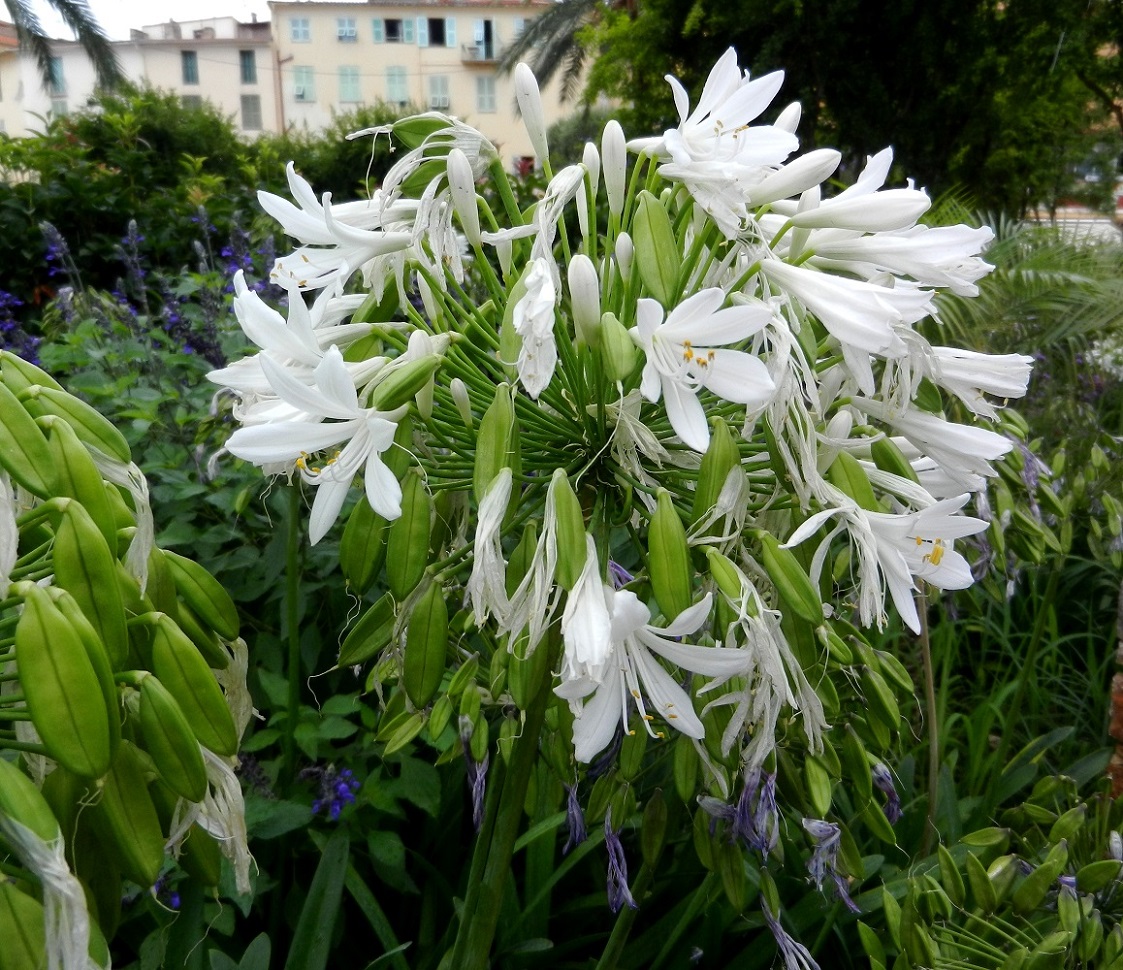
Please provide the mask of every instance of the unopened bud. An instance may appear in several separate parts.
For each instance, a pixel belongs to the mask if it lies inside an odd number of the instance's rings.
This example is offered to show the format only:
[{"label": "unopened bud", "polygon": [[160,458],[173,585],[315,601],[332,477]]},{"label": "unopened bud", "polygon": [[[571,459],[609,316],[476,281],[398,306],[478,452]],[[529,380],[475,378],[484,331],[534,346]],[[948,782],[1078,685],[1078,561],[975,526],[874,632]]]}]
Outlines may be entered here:
[{"label": "unopened bud", "polygon": [[568,276],[573,316],[578,343],[595,348],[598,345],[601,319],[600,296],[600,283],[595,266],[585,254],[578,254],[573,257],[568,269]]},{"label": "unopened bud", "polygon": [[556,520],[557,558],[556,575],[557,581],[566,591],[573,589],[584,568],[587,556],[585,525],[580,504],[563,469],[556,469],[550,486],[548,499],[551,503]]},{"label": "unopened bud", "polygon": [[514,73],[514,84],[516,98],[523,121],[535,152],[541,162],[548,162],[549,156],[545,121],[538,83],[531,69],[527,64],[520,62],[516,67]]},{"label": "unopened bud", "polygon": [[469,430],[473,428],[474,423],[469,396],[465,383],[458,377],[454,377],[450,382],[450,392],[456,407],[465,425]]},{"label": "unopened bud", "polygon": [[626,232],[621,232],[615,242],[615,256],[621,275],[625,282],[630,279],[634,260],[634,247],[631,236]]},{"label": "unopened bud", "polygon": [[603,176],[611,214],[615,217],[619,217],[623,210],[625,200],[627,156],[626,142],[623,130],[619,122],[613,119],[606,124],[602,135],[601,152],[603,171]]},{"label": "unopened bud", "polygon": [[773,127],[793,134],[796,133],[801,117],[802,110],[800,102],[793,102],[782,111],[773,124]]},{"label": "unopened bud", "polygon": [[601,353],[602,363],[605,373],[611,381],[623,381],[631,374],[635,367],[637,350],[627,330],[613,313],[607,312],[601,317]]},{"label": "unopened bud", "polygon": [[447,176],[452,202],[468,242],[475,247],[481,244],[481,233],[475,186],[474,174],[470,163],[461,149],[453,147],[449,151],[447,158]]},{"label": "unopened bud", "polygon": [[879,511],[879,507],[867,474],[858,460],[847,452],[840,451],[828,471],[828,477],[834,485],[859,504],[859,506],[868,511]]},{"label": "unopened bud", "polygon": [[648,552],[648,570],[654,595],[664,615],[670,622],[691,606],[693,590],[689,548],[683,523],[668,491],[661,489],[657,498],[657,508],[650,522]]}]

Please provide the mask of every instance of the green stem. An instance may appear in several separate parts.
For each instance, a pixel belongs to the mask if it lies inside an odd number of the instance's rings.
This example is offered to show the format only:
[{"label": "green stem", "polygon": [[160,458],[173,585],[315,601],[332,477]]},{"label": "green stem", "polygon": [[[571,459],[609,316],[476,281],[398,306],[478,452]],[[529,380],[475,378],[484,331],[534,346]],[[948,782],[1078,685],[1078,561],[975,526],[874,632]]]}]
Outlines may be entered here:
[{"label": "green stem", "polygon": [[940,760],[938,712],[935,691],[934,672],[932,660],[930,635],[927,616],[927,599],[924,584],[916,594],[916,605],[921,628],[920,637],[920,647],[924,685],[927,728],[929,745],[928,758],[928,798],[925,828],[922,841],[921,856],[925,857],[931,853],[933,839],[937,833],[936,818]]},{"label": "green stem", "polygon": [[552,665],[544,664],[534,691],[534,697],[527,711],[522,733],[514,745],[502,783],[502,789],[493,817],[480,834],[473,860],[468,891],[449,966],[462,970],[486,970],[499,918],[504,884],[510,873],[510,863],[522,819],[529,780],[533,769],[549,695],[547,677]]},{"label": "green stem", "polygon": [[288,651],[287,674],[287,714],[284,725],[282,775],[285,783],[291,783],[296,773],[295,733],[299,718],[299,710],[301,671],[299,615],[300,561],[299,557],[301,494],[300,486],[294,483],[289,488],[289,503],[286,527],[285,610]]}]

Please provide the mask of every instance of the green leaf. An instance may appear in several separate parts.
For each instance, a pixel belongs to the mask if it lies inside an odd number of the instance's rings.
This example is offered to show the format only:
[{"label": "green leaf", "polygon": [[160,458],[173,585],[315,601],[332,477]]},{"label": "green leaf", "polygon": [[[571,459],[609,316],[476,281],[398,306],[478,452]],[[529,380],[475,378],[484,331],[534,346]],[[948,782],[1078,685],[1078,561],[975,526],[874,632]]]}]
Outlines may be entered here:
[{"label": "green leaf", "polygon": [[345,830],[337,830],[325,846],[298,921],[288,958],[285,963],[285,970],[324,970],[327,964],[335,922],[340,910],[340,903],[350,855],[349,836]]},{"label": "green leaf", "polygon": [[372,930],[387,952],[369,965],[372,967],[384,962],[392,964],[398,970],[409,970],[408,962],[400,954],[412,944],[408,943],[399,944],[392,925],[377,901],[373,893],[352,865],[348,866],[345,879],[345,885],[349,893],[367,920]]}]

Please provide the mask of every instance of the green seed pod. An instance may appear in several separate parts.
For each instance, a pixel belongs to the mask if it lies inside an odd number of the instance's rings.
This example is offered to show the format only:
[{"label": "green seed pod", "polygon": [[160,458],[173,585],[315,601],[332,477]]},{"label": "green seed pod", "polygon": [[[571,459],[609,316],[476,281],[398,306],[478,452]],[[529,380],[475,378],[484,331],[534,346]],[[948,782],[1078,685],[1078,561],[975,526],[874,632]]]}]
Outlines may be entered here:
[{"label": "green seed pod", "polygon": [[869,760],[864,745],[851,726],[847,725],[842,740],[842,754],[854,801],[858,805],[863,805],[872,799],[872,780]]},{"label": "green seed pod", "polygon": [[38,419],[37,423],[48,432],[47,440],[54,476],[52,492],[56,495],[76,499],[88,513],[101,532],[112,552],[117,549],[117,523],[101,473],[97,468],[86,447],[78,438],[69,424],[63,419],[51,415]]},{"label": "green seed pod", "polygon": [[101,797],[90,811],[103,840],[111,843],[125,876],[143,887],[151,887],[158,877],[164,858],[164,837],[153,801],[147,787],[140,753],[129,741],[123,741],[112,768],[103,779]]},{"label": "green seed pod", "polygon": [[692,841],[699,860],[707,870],[714,871],[716,865],[715,852],[717,847],[710,832],[710,816],[699,807],[694,814],[692,830]]},{"label": "green seed pod", "polygon": [[381,571],[385,558],[388,521],[373,510],[364,494],[359,500],[349,516],[340,542],[339,559],[344,577],[353,592],[361,596],[370,586]]},{"label": "green seed pod", "polygon": [[990,915],[997,909],[998,901],[996,892],[983,865],[973,853],[968,853],[965,862],[965,868],[975,904],[985,915]]},{"label": "green seed pod", "polygon": [[454,710],[452,702],[447,694],[438,697],[431,708],[428,723],[429,739],[435,744],[443,733],[451,720]]},{"label": "green seed pod", "polygon": [[666,309],[678,303],[679,294],[678,279],[682,264],[682,257],[669,214],[663,204],[651,193],[645,190],[638,195],[631,233],[635,249],[635,264],[643,284],[653,297]]},{"label": "green seed pod", "polygon": [[638,777],[643,765],[643,761],[648,742],[648,732],[641,726],[639,729],[628,729],[623,738],[618,759],[619,773],[621,778],[626,782],[633,782]]},{"label": "green seed pod", "polygon": [[173,618],[181,629],[194,644],[211,669],[222,670],[229,666],[230,656],[223,647],[216,633],[206,628],[195,612],[184,602],[177,602]]},{"label": "green seed pod", "polygon": [[470,684],[474,684],[479,667],[479,659],[477,654],[473,654],[456,670],[450,682],[447,693],[450,698],[458,698]]},{"label": "green seed pod", "polygon": [[508,764],[513,745],[521,733],[521,723],[513,717],[504,717],[500,724],[499,733],[497,740],[497,750],[506,765]]},{"label": "green seed pod", "polygon": [[16,888],[16,884],[3,881],[0,885],[0,938],[5,942],[0,952],[0,970],[30,970],[47,966],[44,910],[42,904],[32,897]]},{"label": "green seed pod", "polygon": [[832,800],[832,784],[830,775],[819,759],[809,755],[804,762],[804,779],[810,801],[816,816],[824,819],[829,813]]},{"label": "green seed pod", "polygon": [[474,682],[466,686],[461,696],[458,714],[460,719],[474,724],[479,718],[481,707],[481,698],[480,689]]},{"label": "green seed pod", "polygon": [[517,436],[512,388],[504,383],[498,386],[495,396],[480,422],[473,474],[473,493],[477,503],[482,502],[495,478],[504,467],[516,468]]},{"label": "green seed pod", "polygon": [[713,422],[709,445],[702,459],[694,499],[691,517],[691,523],[697,522],[713,509],[731,471],[740,465],[740,452],[725,420],[718,419]]},{"label": "green seed pod", "polygon": [[1080,830],[1083,826],[1087,812],[1087,807],[1084,803],[1067,811],[1058,818],[1051,828],[1048,837],[1049,842],[1055,844],[1063,840],[1072,839]]},{"label": "green seed pod", "polygon": [[519,636],[514,642],[507,669],[508,676],[507,683],[512,698],[519,709],[525,712],[544,685],[548,656],[548,650],[544,644],[539,644],[537,648],[527,654],[527,638],[525,634]]},{"label": "green seed pod", "polygon": [[402,515],[389,525],[387,543],[386,578],[390,591],[400,602],[420,583],[427,563],[430,543],[432,500],[419,472],[406,474],[403,484]]},{"label": "green seed pod", "polygon": [[113,672],[107,652],[96,631],[72,596],[60,587],[48,587],[47,592],[54,604],[78,634],[95,673],[108,715],[110,753],[111,759],[115,754],[121,736],[120,713],[120,695],[113,676]]},{"label": "green seed pod", "polygon": [[403,652],[403,687],[415,708],[424,708],[435,696],[444,674],[448,642],[448,614],[442,586],[432,581],[417,603],[409,620]]},{"label": "green seed pod", "polygon": [[871,511],[880,511],[879,507],[867,474],[857,459],[845,451],[840,451],[828,470],[828,479],[845,494],[855,500],[861,508]]},{"label": "green seed pod", "polygon": [[862,674],[861,681],[863,693],[870,714],[879,721],[891,732],[897,732],[900,724],[900,712],[895,696],[882,676],[871,668],[866,668]]},{"label": "green seed pod", "polygon": [[706,551],[710,574],[718,588],[723,594],[735,603],[739,603],[742,596],[742,585],[737,569],[732,561],[715,549],[709,548]]},{"label": "green seed pod", "polygon": [[72,595],[97,631],[108,653],[112,667],[120,670],[127,652],[128,637],[123,602],[116,576],[116,559],[100,530],[78,501],[67,500],[57,527],[52,559],[55,572],[55,583]]},{"label": "green seed pod", "polygon": [[530,571],[533,560],[537,547],[537,533],[535,524],[532,520],[526,526],[518,544],[511,554],[505,576],[505,590],[509,598],[513,596],[520,584]]},{"label": "green seed pod", "polygon": [[25,406],[6,385],[0,383],[0,465],[10,476],[12,480],[40,498],[50,498],[53,474],[51,454],[45,436]]},{"label": "green seed pod", "polygon": [[154,614],[152,638],[153,671],[179,705],[199,742],[216,754],[226,757],[236,755],[238,744],[237,731],[221,690],[211,670],[194,645],[169,616],[163,614]]},{"label": "green seed pod", "polygon": [[176,615],[178,602],[174,579],[163,551],[154,545],[148,559],[148,579],[145,594],[157,612],[162,612],[172,616]]},{"label": "green seed pod", "polygon": [[1038,907],[1053,884],[1064,869],[1068,859],[1067,843],[1063,841],[1051,848],[1045,860],[1033,872],[1029,874],[1013,892],[1012,901],[1014,911],[1020,915],[1025,915]]},{"label": "green seed pod", "polygon": [[382,651],[391,641],[396,621],[393,597],[387,592],[367,610],[347,635],[342,644],[337,662],[337,667],[346,667],[363,663]]},{"label": "green seed pod", "polygon": [[674,740],[673,765],[673,776],[676,792],[684,803],[689,805],[693,803],[697,789],[699,758],[691,739],[684,735],[680,735]]},{"label": "green seed pod", "polygon": [[9,389],[16,393],[32,385],[39,385],[62,391],[62,386],[48,373],[30,362],[7,350],[1,350],[0,355],[0,376]]},{"label": "green seed pod", "polygon": [[425,718],[423,712],[416,711],[406,715],[397,722],[394,730],[389,733],[383,755],[387,757],[404,748],[418,736],[425,725]]},{"label": "green seed pod", "polygon": [[46,799],[32,781],[13,763],[0,757],[0,814],[13,820],[31,831],[44,842],[51,842],[61,835],[59,824]]},{"label": "green seed pod", "polygon": [[665,618],[671,622],[692,605],[692,573],[689,548],[683,524],[667,490],[661,489],[658,494],[656,510],[651,520],[648,537],[648,571],[654,595]]},{"label": "green seed pod", "polygon": [[988,877],[995,891],[997,901],[1001,905],[1005,900],[1015,882],[1021,874],[1021,867],[1017,855],[1005,855],[993,861],[987,869]]},{"label": "green seed pod", "polygon": [[19,400],[30,402],[40,413],[56,415],[69,423],[80,440],[96,448],[104,454],[127,464],[131,462],[131,450],[124,436],[109,419],[85,402],[63,390],[41,385],[32,385],[20,392]]},{"label": "green seed pod", "polygon": [[781,546],[774,536],[767,533],[760,533],[763,567],[775,585],[784,606],[790,609],[797,617],[816,625],[821,624],[823,617],[822,602],[818,591],[792,551]]},{"label": "green seed pod", "polygon": [[1010,829],[992,826],[970,832],[961,837],[961,843],[970,847],[983,850],[986,855],[999,855],[1005,852],[1010,843]]},{"label": "green seed pod", "polygon": [[1094,893],[1098,892],[1116,880],[1123,870],[1123,863],[1113,859],[1108,859],[1087,864],[1077,871],[1076,876],[1077,889],[1082,893]]},{"label": "green seed pod", "polygon": [[371,406],[376,410],[385,412],[390,411],[409,403],[433,378],[436,371],[443,362],[443,356],[432,354],[391,368],[385,378],[375,385],[371,395]]},{"label": "green seed pod", "polygon": [[201,802],[207,791],[206,770],[198,742],[180,706],[156,677],[146,672],[140,678],[139,690],[140,696],[139,719],[145,749],[151,757],[162,778],[175,793],[192,802]]},{"label": "green seed pod", "polygon": [[557,563],[555,576],[558,583],[568,591],[572,591],[585,565],[587,549],[584,519],[579,501],[562,469],[555,469],[550,490],[557,519]]},{"label": "green seed pod", "polygon": [[914,469],[898,445],[891,439],[887,437],[881,437],[871,443],[871,456],[876,467],[882,470],[919,484],[919,480]]},{"label": "green seed pod", "polygon": [[239,637],[240,622],[236,606],[225,588],[202,566],[192,560],[165,550],[164,557],[172,576],[178,593],[197,615],[202,622],[225,640],[235,640]]},{"label": "green seed pod", "polygon": [[488,756],[489,738],[489,723],[484,717],[478,717],[474,723],[469,745],[470,754],[475,761],[481,762]]},{"label": "green seed pod", "polygon": [[944,845],[940,843],[938,850],[940,877],[944,889],[952,903],[958,908],[962,908],[965,904],[966,897],[965,886],[962,876],[951,854]]},{"label": "green seed pod", "polygon": [[644,810],[641,826],[641,850],[644,864],[653,870],[663,849],[668,821],[668,812],[666,803],[661,790],[657,788],[649,798]]},{"label": "green seed pod", "polygon": [[19,678],[33,722],[50,755],[64,767],[83,777],[98,778],[108,770],[112,759],[109,722],[110,716],[102,686],[80,635],[43,590],[31,584],[23,584],[24,608],[16,627],[15,650]]},{"label": "green seed pod", "polygon": [[617,382],[626,380],[635,369],[637,361],[637,348],[628,331],[614,313],[607,312],[602,315],[601,324],[600,358],[604,372],[610,381]]}]

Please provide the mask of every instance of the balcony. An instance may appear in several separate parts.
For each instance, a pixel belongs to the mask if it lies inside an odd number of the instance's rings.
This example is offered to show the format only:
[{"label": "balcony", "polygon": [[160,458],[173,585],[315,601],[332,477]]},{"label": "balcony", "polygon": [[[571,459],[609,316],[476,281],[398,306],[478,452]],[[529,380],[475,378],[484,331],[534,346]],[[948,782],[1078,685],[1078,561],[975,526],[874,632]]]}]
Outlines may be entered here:
[{"label": "balcony", "polygon": [[489,40],[472,44],[461,45],[461,61],[465,63],[494,64],[501,55],[497,45]]}]

